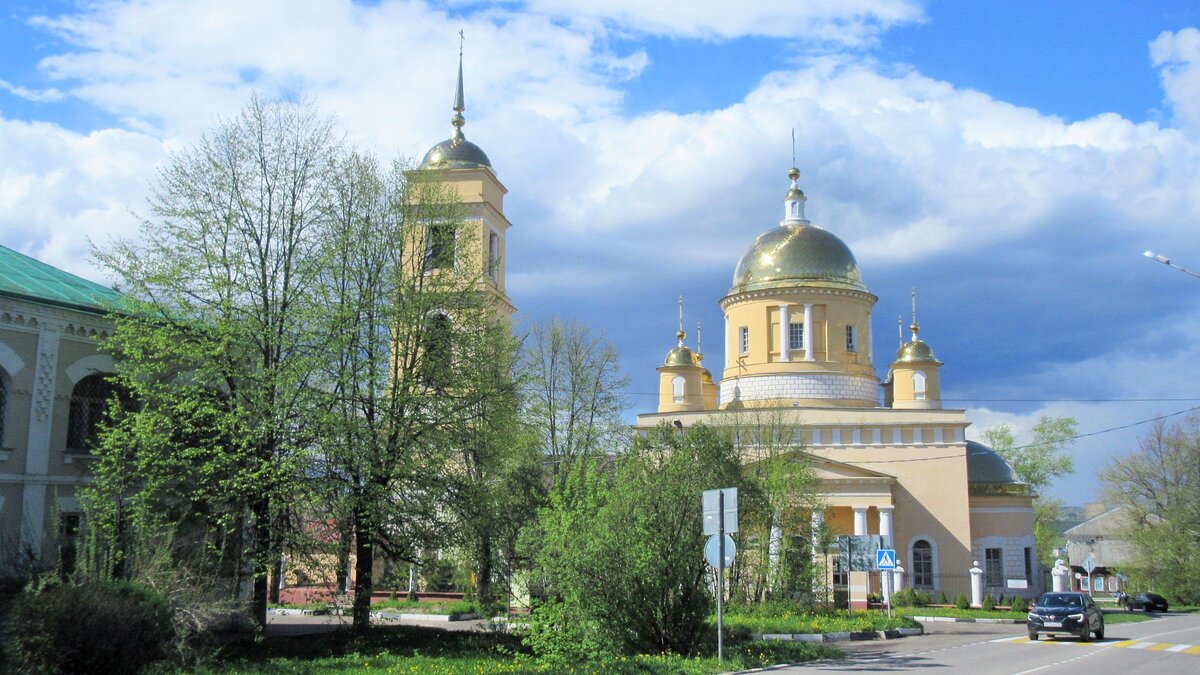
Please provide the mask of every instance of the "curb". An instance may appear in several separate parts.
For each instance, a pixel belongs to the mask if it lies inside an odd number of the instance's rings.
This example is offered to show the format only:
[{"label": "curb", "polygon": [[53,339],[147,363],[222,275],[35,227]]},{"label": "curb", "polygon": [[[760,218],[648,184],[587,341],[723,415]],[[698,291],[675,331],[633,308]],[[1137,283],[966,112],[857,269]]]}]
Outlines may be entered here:
[{"label": "curb", "polygon": [[751,639],[758,640],[791,641],[797,642],[822,643],[851,641],[884,640],[923,635],[923,628],[901,628],[877,631],[837,632],[818,634],[751,634]]},{"label": "curb", "polygon": [[[415,621],[449,622],[473,620],[480,618],[476,613],[458,614],[439,614],[399,613],[384,611],[371,611],[372,619],[410,620]],[[282,616],[336,616],[325,610],[321,610],[286,608],[271,608],[267,612]]]},{"label": "curb", "polygon": [[992,618],[965,618],[953,617],[931,616],[912,616],[913,619],[922,622],[942,622],[965,623],[981,623],[1004,624],[1026,624],[1028,620],[1022,619]]}]

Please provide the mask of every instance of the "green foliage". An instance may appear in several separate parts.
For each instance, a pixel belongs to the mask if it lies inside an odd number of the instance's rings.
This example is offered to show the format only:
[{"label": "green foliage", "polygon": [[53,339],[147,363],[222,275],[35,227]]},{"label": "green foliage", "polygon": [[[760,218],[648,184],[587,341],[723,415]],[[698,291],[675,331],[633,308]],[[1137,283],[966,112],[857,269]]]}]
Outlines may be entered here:
[{"label": "green foliage", "polygon": [[916,594],[914,590],[910,588],[905,588],[896,592],[891,595],[891,601],[894,606],[901,607],[909,607],[916,606]]},{"label": "green foliage", "polygon": [[1200,530],[1196,525],[1200,520],[1200,416],[1194,413],[1174,424],[1157,423],[1143,438],[1137,451],[1114,460],[1101,473],[1106,501],[1121,508],[1124,536],[1132,543],[1134,556],[1123,570],[1129,577],[1129,588],[1157,591],[1167,597],[1173,606],[1200,603],[1200,587],[1195,582],[1200,576]]},{"label": "green foliage", "polygon": [[1006,425],[998,425],[984,430],[983,436],[986,443],[1010,464],[1018,479],[1028,484],[1035,495],[1034,510],[1037,559],[1044,565],[1053,565],[1053,551],[1059,544],[1060,537],[1054,526],[1061,503],[1043,495],[1053,481],[1074,472],[1073,460],[1065,452],[1077,434],[1077,424],[1075,418],[1042,416],[1033,428],[1031,442],[1019,447],[1011,428]]},{"label": "green foliage", "polygon": [[[918,623],[909,618],[897,616],[889,619],[886,614],[876,611],[810,610],[800,603],[793,601],[771,601],[749,605],[732,605],[726,608],[724,624],[734,634],[820,633],[877,630],[885,630],[904,627],[920,627]],[[709,623],[715,628],[715,616],[710,616]]]},{"label": "green foliage", "polygon": [[955,599],[955,607],[961,610],[970,608],[970,601],[968,597],[965,593],[958,593]]},{"label": "green foliage", "polygon": [[997,604],[993,596],[986,593],[982,601],[982,609],[986,611],[990,611],[994,610]]},{"label": "green foliage", "polygon": [[937,604],[943,604],[941,605],[949,604],[949,601],[944,591],[941,591],[937,600]]},{"label": "green foliage", "polygon": [[742,485],[741,464],[727,437],[703,426],[691,428],[681,441],[679,433],[665,425],[636,440],[629,452],[614,457],[594,456],[575,461],[539,516],[543,537],[537,561],[551,599],[534,609],[528,643],[539,654],[565,661],[641,652],[693,654],[698,647],[711,604],[708,570],[701,554],[705,540],[698,500],[705,489]]},{"label": "green foliage", "polygon": [[916,590],[914,593],[914,604],[918,607],[924,607],[930,605],[930,596],[928,591],[924,590]]},{"label": "green foliage", "polygon": [[1010,606],[1010,610],[1014,612],[1025,612],[1028,610],[1028,606],[1027,602],[1023,596],[1018,595],[1013,597],[1009,604]]},{"label": "green foliage", "polygon": [[78,585],[56,584],[43,588],[30,588],[14,599],[5,623],[4,651],[8,666],[15,672],[47,674],[68,673],[137,673],[150,664],[167,657],[173,635],[171,610],[165,600],[146,588],[123,582],[102,582]]}]

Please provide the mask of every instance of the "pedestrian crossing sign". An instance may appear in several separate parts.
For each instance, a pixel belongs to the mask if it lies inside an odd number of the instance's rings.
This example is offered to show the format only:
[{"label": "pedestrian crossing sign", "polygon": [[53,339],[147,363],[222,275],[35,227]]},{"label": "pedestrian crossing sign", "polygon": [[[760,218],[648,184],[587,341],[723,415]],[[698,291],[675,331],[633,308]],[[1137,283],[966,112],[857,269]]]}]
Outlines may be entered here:
[{"label": "pedestrian crossing sign", "polygon": [[896,567],[895,549],[877,549],[877,568],[883,570],[894,570]]}]

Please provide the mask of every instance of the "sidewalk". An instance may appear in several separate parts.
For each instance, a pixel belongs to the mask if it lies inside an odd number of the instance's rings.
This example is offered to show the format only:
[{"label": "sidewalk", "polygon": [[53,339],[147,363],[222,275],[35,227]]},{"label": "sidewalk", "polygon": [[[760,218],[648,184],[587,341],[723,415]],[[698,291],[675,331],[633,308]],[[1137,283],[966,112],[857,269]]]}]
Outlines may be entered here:
[{"label": "sidewalk", "polygon": [[[267,616],[266,634],[270,636],[293,636],[323,633],[343,629],[349,629],[352,623],[350,615],[309,615],[286,613],[269,610]],[[450,622],[443,620],[421,620],[406,618],[390,617],[385,614],[372,614],[372,625],[397,625],[430,627],[450,631],[484,631],[486,622],[480,619]]]}]

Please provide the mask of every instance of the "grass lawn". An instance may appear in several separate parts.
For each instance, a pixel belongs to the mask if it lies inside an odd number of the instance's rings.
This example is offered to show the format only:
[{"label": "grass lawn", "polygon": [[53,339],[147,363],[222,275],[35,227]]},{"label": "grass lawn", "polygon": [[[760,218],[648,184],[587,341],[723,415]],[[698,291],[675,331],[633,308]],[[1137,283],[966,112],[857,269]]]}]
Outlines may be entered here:
[{"label": "grass lawn", "polygon": [[1151,614],[1116,611],[1117,612],[1104,612],[1104,618],[1106,625],[1114,624],[1133,623],[1148,621],[1155,616]]},{"label": "grass lawn", "polygon": [[[734,606],[727,608],[724,618],[724,626],[733,633],[756,634],[852,632],[901,628],[918,628],[920,624],[908,617],[896,615],[889,619],[886,614],[876,611],[824,611],[813,613],[804,612],[795,603],[766,603],[752,606]],[[715,616],[710,621],[715,625]]]},{"label": "grass lawn", "polygon": [[926,616],[964,618],[1022,619],[1026,619],[1026,612],[1018,612],[1002,610],[964,609],[940,607],[898,607],[893,609],[893,613],[899,614],[907,617],[916,616]]},{"label": "grass lawn", "polygon": [[644,655],[616,658],[594,663],[555,664],[543,661],[527,653],[517,637],[512,635],[444,631],[439,629],[408,626],[375,627],[367,636],[359,638],[347,631],[288,638],[269,638],[258,644],[229,651],[220,658],[186,672],[204,673],[282,675],[347,671],[367,673],[422,673],[445,674],[512,673],[617,673],[706,675],[784,663],[794,663],[842,656],[840,651],[827,645],[784,642],[728,641],[724,663],[712,658],[687,658],[670,655]]}]

